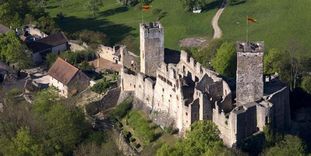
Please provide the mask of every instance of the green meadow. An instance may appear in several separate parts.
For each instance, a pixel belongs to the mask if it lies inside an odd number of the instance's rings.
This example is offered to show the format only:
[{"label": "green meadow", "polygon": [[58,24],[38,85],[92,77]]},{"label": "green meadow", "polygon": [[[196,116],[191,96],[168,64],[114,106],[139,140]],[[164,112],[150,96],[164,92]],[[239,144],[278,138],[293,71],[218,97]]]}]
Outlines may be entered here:
[{"label": "green meadow", "polygon": [[96,17],[92,17],[91,12],[87,9],[85,0],[65,0],[63,6],[58,2],[50,3],[48,7],[49,13],[54,17],[61,12],[66,16],[63,20],[58,22],[62,29],[67,32],[72,33],[85,29],[100,31],[106,33],[111,38],[110,45],[121,42],[130,43],[134,45],[135,53],[138,53],[139,41],[139,23],[144,22],[156,21],[158,17],[152,14],[153,10],[158,9],[163,9],[161,10],[167,14],[160,20],[165,29],[165,47],[172,49],[179,49],[179,40],[189,37],[202,37],[209,38],[214,34],[210,23],[212,18],[216,12],[217,8],[219,5],[220,1],[211,1],[208,11],[201,14],[193,14],[184,11],[181,2],[178,0],[154,0],[151,5],[151,9],[146,12],[141,11],[140,7],[129,7],[131,8],[124,7],[115,0],[105,0],[104,3]]},{"label": "green meadow", "polygon": [[249,0],[245,3],[241,4],[227,7],[222,16],[220,20],[220,25],[224,33],[224,38],[230,40],[234,41],[241,40],[246,40],[246,17],[249,16],[255,18],[258,22],[254,24],[249,24],[249,40],[260,40],[265,41],[266,49],[277,48],[282,50],[288,48],[289,44],[295,43],[300,46],[304,49],[304,53],[308,52],[311,56],[311,51],[306,49],[311,49],[311,1],[309,0]]},{"label": "green meadow", "polygon": [[[212,38],[213,32],[211,25],[211,20],[217,10],[217,7],[221,1],[212,1],[208,10],[200,14],[194,14],[185,12],[179,0],[154,0],[151,4],[151,9],[146,12],[141,11],[140,7],[124,7],[115,0],[105,0],[97,16],[93,17],[87,7],[87,1],[83,0],[66,0],[62,6],[59,2],[54,2],[49,4],[48,9],[49,13],[54,17],[61,12],[66,16],[62,21],[57,20],[63,31],[71,33],[77,32],[85,29],[99,31],[103,32],[109,36],[110,40],[109,45],[120,43],[128,45],[131,50],[138,54],[139,42],[139,23],[144,22],[156,21],[158,17],[151,12],[156,9],[160,9],[167,14],[160,20],[165,28],[165,47],[177,50],[179,49],[179,41],[184,38],[191,37],[197,37]],[[290,0],[247,0],[247,2],[237,5],[227,7],[221,17],[219,22],[224,34],[223,39],[234,41],[246,39],[246,17],[249,16],[256,19],[257,23],[249,25],[249,40],[261,40],[265,41],[266,49],[274,48],[285,49],[293,42],[299,45],[305,49],[311,49],[311,15],[311,0],[300,0],[296,1]]]}]

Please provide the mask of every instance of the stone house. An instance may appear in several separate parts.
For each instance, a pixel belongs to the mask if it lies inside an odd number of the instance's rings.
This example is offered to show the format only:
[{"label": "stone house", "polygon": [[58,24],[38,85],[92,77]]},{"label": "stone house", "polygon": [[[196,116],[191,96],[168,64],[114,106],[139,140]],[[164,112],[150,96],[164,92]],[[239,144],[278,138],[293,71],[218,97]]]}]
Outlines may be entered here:
[{"label": "stone house", "polygon": [[76,94],[84,90],[89,87],[91,79],[79,69],[60,58],[57,58],[56,62],[54,63],[50,69],[49,68],[48,74],[50,77],[49,86],[52,86],[58,89],[61,96],[68,97]]},{"label": "stone house", "polygon": [[69,49],[68,39],[67,38],[64,34],[65,33],[56,33],[40,39],[36,40],[32,42],[28,43],[28,47],[32,50],[32,59],[35,64],[39,64],[45,61],[46,59],[47,54],[52,53],[59,54]]}]

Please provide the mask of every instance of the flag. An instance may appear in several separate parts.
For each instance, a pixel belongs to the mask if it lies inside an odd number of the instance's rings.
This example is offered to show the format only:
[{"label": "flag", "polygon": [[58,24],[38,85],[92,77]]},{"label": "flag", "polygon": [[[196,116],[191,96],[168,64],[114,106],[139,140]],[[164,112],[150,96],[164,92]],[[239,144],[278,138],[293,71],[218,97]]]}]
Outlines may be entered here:
[{"label": "flag", "polygon": [[143,11],[148,11],[150,9],[150,5],[145,4],[145,5],[142,6]]},{"label": "flag", "polygon": [[251,17],[247,17],[248,24],[249,23],[256,23],[258,21],[256,19]]}]

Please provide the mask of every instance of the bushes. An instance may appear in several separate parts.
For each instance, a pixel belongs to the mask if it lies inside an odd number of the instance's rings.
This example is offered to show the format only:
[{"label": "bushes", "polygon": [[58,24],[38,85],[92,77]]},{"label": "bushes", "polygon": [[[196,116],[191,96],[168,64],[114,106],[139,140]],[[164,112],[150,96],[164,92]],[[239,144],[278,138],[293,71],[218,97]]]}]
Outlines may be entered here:
[{"label": "bushes", "polygon": [[91,48],[95,48],[98,46],[96,45],[102,44],[106,44],[108,43],[108,39],[107,35],[101,32],[99,32],[88,30],[84,30],[78,33],[78,39],[84,42],[85,42],[91,46]]},{"label": "bushes", "polygon": [[134,130],[135,136],[139,137],[141,141],[145,144],[147,144],[153,141],[155,138],[156,137],[154,128],[151,127],[149,121],[142,115],[141,115],[139,111],[131,111],[127,117],[127,121],[130,127]]},{"label": "bushes", "polygon": [[231,77],[235,77],[236,73],[237,60],[236,59],[236,52],[234,44],[229,42],[224,42],[217,51],[217,52],[215,55],[215,56],[211,62],[212,67],[219,73],[223,75],[224,76]]},{"label": "bushes", "polygon": [[91,89],[92,91],[97,93],[100,94],[107,91],[111,86],[113,83],[110,81],[108,81],[104,79],[100,81],[95,84]]},{"label": "bushes", "polygon": [[301,85],[304,90],[305,91],[310,94],[311,94],[311,76],[304,76],[302,81]]},{"label": "bushes", "polygon": [[113,119],[117,119],[119,120],[123,118],[128,112],[132,107],[132,103],[133,99],[132,98],[128,98],[126,99],[121,103],[112,111],[110,115]]},{"label": "bushes", "polygon": [[[96,55],[94,51],[80,51],[78,52],[65,52],[60,54],[59,57],[63,58],[64,59],[71,64],[76,66],[81,63],[83,62],[87,62],[95,59],[96,57]],[[51,66],[55,61],[58,56],[57,54],[52,54],[52,53],[47,55],[47,61],[49,66]]]}]

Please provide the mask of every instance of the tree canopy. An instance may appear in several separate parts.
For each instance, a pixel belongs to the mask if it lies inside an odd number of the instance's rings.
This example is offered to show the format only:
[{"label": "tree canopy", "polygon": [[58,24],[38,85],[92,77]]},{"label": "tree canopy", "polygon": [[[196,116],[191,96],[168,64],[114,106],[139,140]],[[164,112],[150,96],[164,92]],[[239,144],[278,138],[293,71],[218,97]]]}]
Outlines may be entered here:
[{"label": "tree canopy", "polygon": [[165,144],[157,151],[157,155],[160,156],[176,156],[183,155],[194,156],[207,155],[205,156],[220,155],[227,155],[231,152],[223,146],[222,140],[218,137],[220,133],[216,125],[210,121],[196,121],[191,127],[191,131],[187,132],[185,138],[177,143],[176,144],[175,146],[171,147]]},{"label": "tree canopy", "polygon": [[235,77],[236,69],[236,51],[235,47],[233,43],[225,42],[224,42],[217,51],[214,58],[212,60],[211,64],[212,66],[216,71],[217,72],[225,76],[231,77]]},{"label": "tree canopy", "polygon": [[309,75],[305,76],[304,75],[302,82],[301,87],[302,85],[302,87],[307,93],[311,94],[311,76]]},{"label": "tree canopy", "polygon": [[293,156],[293,155],[297,156],[301,156],[305,155],[305,148],[303,143],[299,137],[294,136],[290,135],[286,135],[283,140],[276,144],[275,146],[270,148],[266,150],[265,155],[270,156]]},{"label": "tree canopy", "polygon": [[18,28],[23,25],[26,24],[35,24],[44,32],[49,34],[53,32],[58,31],[58,28],[55,22],[49,15],[45,10],[45,4],[47,0],[2,0],[0,3],[0,23],[1,23],[10,27],[13,29]]},{"label": "tree canopy", "polygon": [[50,90],[40,91],[35,97],[35,100],[32,106],[25,102],[21,99],[17,98],[19,92],[13,92],[6,95],[4,114],[0,113],[0,155],[43,155],[68,154],[72,152],[85,136],[87,133],[87,126],[86,126],[83,112],[78,108],[62,103],[54,92]]},{"label": "tree canopy", "polygon": [[181,0],[182,3],[186,11],[192,11],[194,9],[205,9],[208,5],[210,1],[211,0]]},{"label": "tree canopy", "polygon": [[18,63],[19,67],[22,68],[28,67],[30,64],[30,55],[29,57],[26,53],[26,47],[22,45],[19,39],[15,34],[14,32],[9,32],[6,34],[0,35],[0,60],[10,63]]}]

